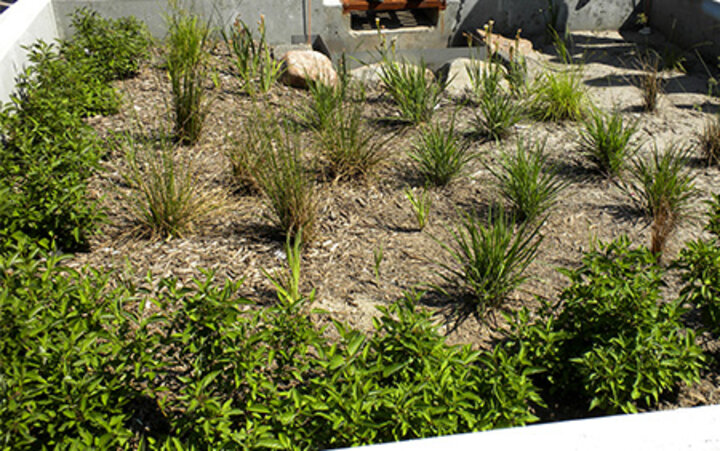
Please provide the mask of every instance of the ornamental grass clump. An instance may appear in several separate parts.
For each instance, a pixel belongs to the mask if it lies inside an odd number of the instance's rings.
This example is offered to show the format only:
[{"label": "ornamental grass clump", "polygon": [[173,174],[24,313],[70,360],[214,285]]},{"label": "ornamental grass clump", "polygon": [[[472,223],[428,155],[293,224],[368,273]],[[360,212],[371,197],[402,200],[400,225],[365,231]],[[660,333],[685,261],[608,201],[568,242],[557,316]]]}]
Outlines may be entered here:
[{"label": "ornamental grass clump", "polygon": [[130,214],[139,225],[139,233],[161,238],[181,237],[194,232],[197,225],[210,218],[222,205],[222,196],[217,192],[212,191],[203,184],[195,173],[194,158],[181,158],[178,154],[178,148],[165,138],[159,143],[139,142],[130,137],[125,137],[125,167],[123,175],[126,183],[132,188],[126,196]]},{"label": "ornamental grass clump", "polygon": [[259,178],[270,155],[273,151],[273,141],[267,137],[272,136],[274,118],[267,116],[257,108],[252,115],[244,120],[239,138],[230,140],[230,144],[224,149],[225,155],[230,164],[234,183],[239,190],[250,194],[260,193],[262,189]]},{"label": "ornamental grass clump", "polygon": [[166,46],[165,60],[171,85],[174,131],[176,137],[182,144],[194,144],[200,137],[208,110],[208,101],[204,86],[211,80],[211,70],[208,60],[208,41],[211,27],[198,16],[176,8],[169,18],[169,28]]},{"label": "ornamental grass clump", "polygon": [[333,120],[334,124],[319,132],[319,140],[322,147],[321,153],[326,161],[329,176],[335,180],[360,178],[370,175],[387,157],[386,144],[395,136],[382,137],[368,126],[362,116],[361,105],[355,104],[348,104],[337,111],[338,115]]},{"label": "ornamental grass clump", "polygon": [[386,53],[383,57],[380,75],[380,79],[396,105],[400,111],[400,117],[404,120],[413,124],[417,124],[429,121],[432,117],[448,82],[437,81],[428,70],[427,65],[423,62],[417,65],[397,61]]},{"label": "ornamental grass clump", "polygon": [[274,150],[270,152],[258,175],[258,180],[265,196],[267,204],[271,212],[271,217],[285,237],[299,235],[303,243],[310,243],[314,238],[317,213],[317,197],[314,174],[306,162],[304,153],[306,146],[303,138],[293,131],[289,123],[277,124],[269,130],[264,139],[269,139]]},{"label": "ornamental grass clump", "polygon": [[581,147],[584,154],[597,168],[604,176],[613,178],[620,177],[629,160],[638,151],[638,146],[630,144],[637,130],[637,121],[629,122],[625,121],[621,113],[617,109],[608,114],[594,108],[583,122],[583,127],[580,132]]},{"label": "ornamental grass clump", "polygon": [[474,215],[465,213],[453,231],[449,230],[452,238],[450,243],[438,242],[450,255],[455,264],[439,264],[447,272],[442,275],[446,282],[446,287],[437,287],[446,293],[453,291],[457,288],[468,293],[475,310],[480,315],[490,314],[503,307],[508,295],[518,287],[527,279],[526,270],[536,257],[542,238],[539,234],[539,227],[523,223],[515,230],[515,219],[501,207],[494,207],[489,213],[487,225],[483,225]]},{"label": "ornamental grass clump", "polygon": [[570,68],[557,71],[549,69],[545,71],[533,88],[535,94],[532,100],[532,111],[539,120],[557,122],[568,120],[575,121],[582,119],[586,112],[587,97],[582,78],[583,72],[581,68]]},{"label": "ornamental grass clump", "polygon": [[706,121],[702,131],[699,135],[701,153],[708,165],[720,165],[720,116],[715,116],[714,118]]},{"label": "ornamental grass clump", "polygon": [[426,183],[435,186],[445,186],[453,180],[463,175],[468,164],[477,157],[470,149],[470,142],[462,140],[455,134],[455,122],[454,117],[448,127],[437,123],[429,124],[422,129],[420,136],[409,153],[410,158],[416,162],[419,171],[424,178]]},{"label": "ornamental grass clump", "polygon": [[226,31],[222,32],[225,41],[234,57],[234,63],[244,91],[250,96],[267,93],[282,75],[282,63],[274,58],[270,47],[266,39],[266,32],[265,19],[262,15],[258,27],[259,38],[256,40],[249,26],[238,18],[230,29],[229,35]]},{"label": "ornamental grass clump", "polygon": [[635,77],[635,84],[641,90],[643,103],[643,107],[646,112],[654,112],[657,108],[661,94],[662,94],[665,81],[661,72],[662,58],[655,51],[648,51],[639,56],[636,64],[637,68],[641,73]]},{"label": "ornamental grass clump", "polygon": [[518,140],[514,154],[507,151],[503,153],[499,169],[488,168],[496,179],[498,189],[503,198],[510,203],[518,221],[532,222],[544,216],[549,209],[555,204],[560,193],[567,185],[559,176],[556,169],[549,166],[544,142],[535,143]]},{"label": "ornamental grass clump", "polygon": [[666,246],[667,241],[675,230],[682,222],[690,217],[690,204],[698,194],[693,182],[693,176],[686,165],[690,154],[690,149],[671,144],[662,152],[655,147],[648,159],[636,159],[631,170],[631,179],[623,185],[635,204],[644,211],[651,223],[651,243],[650,250],[660,259]]}]

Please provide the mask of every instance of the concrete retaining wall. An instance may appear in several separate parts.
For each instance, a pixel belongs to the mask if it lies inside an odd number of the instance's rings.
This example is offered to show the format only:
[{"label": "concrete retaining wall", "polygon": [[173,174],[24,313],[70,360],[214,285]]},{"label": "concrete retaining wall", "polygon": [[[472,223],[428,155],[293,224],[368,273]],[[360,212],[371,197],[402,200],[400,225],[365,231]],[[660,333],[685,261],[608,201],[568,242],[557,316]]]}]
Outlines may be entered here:
[{"label": "concrete retaining wall", "polygon": [[32,0],[26,1],[22,0],[14,4],[0,15],[0,103],[8,102],[14,90],[16,75],[22,72],[27,63],[27,51],[22,47],[31,45],[39,39],[49,42],[54,41],[58,36],[55,14],[50,0]]},{"label": "concrete retaining wall", "polygon": [[653,29],[658,30],[674,43],[686,48],[694,48],[701,52],[706,58],[707,63],[714,66],[717,62],[717,58],[720,54],[720,1],[716,0],[651,0],[650,24]]}]

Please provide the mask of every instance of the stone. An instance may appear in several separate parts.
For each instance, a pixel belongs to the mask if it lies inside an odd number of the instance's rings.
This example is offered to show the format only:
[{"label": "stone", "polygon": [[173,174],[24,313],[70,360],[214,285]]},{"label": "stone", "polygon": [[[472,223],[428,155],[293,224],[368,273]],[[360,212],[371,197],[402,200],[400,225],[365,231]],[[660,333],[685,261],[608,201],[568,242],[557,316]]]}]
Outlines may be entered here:
[{"label": "stone", "polygon": [[526,39],[520,37],[521,30],[518,30],[515,39],[510,39],[498,34],[493,33],[479,28],[477,31],[481,39],[486,46],[489,54],[495,54],[507,61],[513,61],[517,54],[526,58],[532,56],[534,53],[532,42]]},{"label": "stone", "polygon": [[338,83],[338,75],[334,68],[330,59],[325,55],[319,52],[310,50],[292,50],[285,53],[280,59],[283,65],[283,73],[280,80],[287,85],[299,88],[307,89],[308,85],[308,80],[315,81],[320,81],[331,86],[336,86]]},{"label": "stone", "polygon": [[[373,63],[356,68],[350,71],[351,78],[366,85],[372,85],[377,86],[381,84],[382,63]],[[434,80],[435,76],[431,70],[426,68],[426,78]],[[409,63],[399,63],[403,65],[409,65]]]},{"label": "stone", "polygon": [[[481,71],[491,69],[499,69],[504,75],[508,74],[506,68],[501,65],[482,60],[478,60],[474,61],[469,58],[456,58],[443,66],[440,70],[440,74],[448,83],[446,91],[451,97],[458,98],[462,98],[471,94],[473,89],[472,81],[468,73],[468,69],[472,68],[474,64],[478,65]],[[509,87],[507,80],[503,79],[500,83],[500,87],[508,91]]]}]

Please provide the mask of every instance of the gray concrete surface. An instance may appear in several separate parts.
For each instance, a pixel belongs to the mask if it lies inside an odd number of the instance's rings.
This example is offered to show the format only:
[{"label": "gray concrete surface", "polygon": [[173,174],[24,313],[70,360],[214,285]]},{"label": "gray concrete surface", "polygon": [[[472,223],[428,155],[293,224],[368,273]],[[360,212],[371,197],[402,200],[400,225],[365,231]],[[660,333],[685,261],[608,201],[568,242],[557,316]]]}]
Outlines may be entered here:
[{"label": "gray concrete surface", "polygon": [[41,39],[47,42],[53,42],[58,36],[58,30],[56,26],[56,20],[52,6],[51,0],[21,0],[11,6],[0,15],[0,104],[9,101],[11,95],[14,91],[16,76],[23,71],[28,62],[27,57],[27,52],[23,47],[28,46]]}]

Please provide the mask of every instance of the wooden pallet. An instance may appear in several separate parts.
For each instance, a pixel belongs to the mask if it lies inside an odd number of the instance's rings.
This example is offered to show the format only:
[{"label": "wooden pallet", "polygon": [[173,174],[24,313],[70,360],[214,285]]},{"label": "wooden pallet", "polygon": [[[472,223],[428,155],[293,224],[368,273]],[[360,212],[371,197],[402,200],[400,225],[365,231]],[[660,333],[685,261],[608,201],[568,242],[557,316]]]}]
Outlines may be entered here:
[{"label": "wooden pallet", "polygon": [[429,8],[446,9],[446,0],[384,0],[380,1],[364,0],[343,0],[343,8],[344,12],[355,11],[380,11],[403,10],[423,8]]}]

